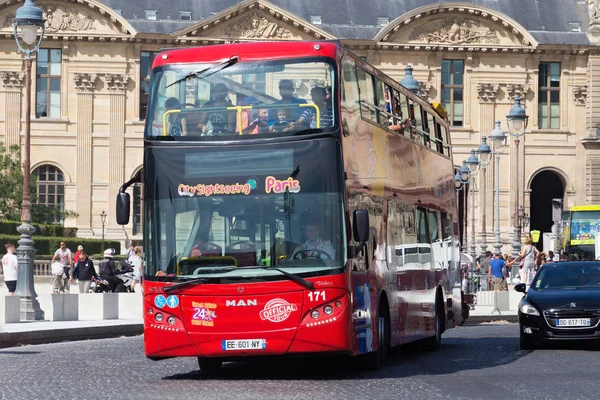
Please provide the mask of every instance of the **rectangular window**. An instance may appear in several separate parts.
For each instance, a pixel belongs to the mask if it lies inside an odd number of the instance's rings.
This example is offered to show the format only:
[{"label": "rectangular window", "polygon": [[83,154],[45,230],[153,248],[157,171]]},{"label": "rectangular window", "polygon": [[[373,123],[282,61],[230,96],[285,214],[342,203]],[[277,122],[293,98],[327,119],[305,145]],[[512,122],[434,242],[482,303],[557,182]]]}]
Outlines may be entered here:
[{"label": "rectangular window", "polygon": [[442,60],[442,74],[441,97],[442,106],[449,112],[449,118],[452,126],[463,126],[463,113],[464,67],[464,60]]},{"label": "rectangular window", "polygon": [[378,26],[382,26],[380,27],[386,26],[389,24],[390,20],[388,17],[379,17],[378,16],[377,21]]},{"label": "rectangular window", "polygon": [[539,64],[539,79],[538,88],[539,92],[538,101],[538,124],[540,129],[558,129],[560,126],[560,86],[561,66],[559,62],[544,62]]},{"label": "rectangular window", "polygon": [[150,20],[154,21],[157,20],[157,11],[150,10],[146,10],[145,13],[146,20]]},{"label": "rectangular window", "polygon": [[139,116],[140,120],[144,120],[146,118],[146,114],[148,106],[149,95],[150,85],[150,75],[151,69],[154,59],[159,52],[152,52],[142,51],[140,55],[140,103]]},{"label": "rectangular window", "polygon": [[377,115],[374,108],[375,102],[375,97],[373,80],[373,76],[362,69],[357,67],[357,77],[359,85],[359,90],[361,109],[361,114],[362,118],[373,122],[377,122]]},{"label": "rectangular window", "polygon": [[310,15],[310,20],[311,24],[316,25],[320,25],[322,22],[322,18],[323,17],[319,16],[312,15],[311,17]]},{"label": "rectangular window", "polygon": [[192,17],[192,13],[188,11],[180,11],[180,20],[183,21],[191,21]]},{"label": "rectangular window", "polygon": [[36,94],[36,118],[60,118],[60,103],[61,71],[62,51],[59,49],[40,49],[37,56],[37,60],[36,83],[37,87]]}]

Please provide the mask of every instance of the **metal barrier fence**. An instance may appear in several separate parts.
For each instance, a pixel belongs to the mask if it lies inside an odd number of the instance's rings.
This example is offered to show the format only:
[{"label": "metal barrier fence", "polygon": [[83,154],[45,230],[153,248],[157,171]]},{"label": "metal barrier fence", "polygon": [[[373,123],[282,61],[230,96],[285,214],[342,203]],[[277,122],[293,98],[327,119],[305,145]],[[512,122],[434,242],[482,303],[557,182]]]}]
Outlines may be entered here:
[{"label": "metal barrier fence", "polygon": [[[473,305],[494,306],[497,304],[497,298],[495,294],[494,282],[493,277],[488,276],[488,274],[473,274],[469,273],[470,277],[463,282],[463,291],[468,294],[474,294],[473,301]],[[513,280],[518,274],[518,268],[512,271],[510,278],[505,278],[503,284],[503,291],[511,290],[514,287]]]}]

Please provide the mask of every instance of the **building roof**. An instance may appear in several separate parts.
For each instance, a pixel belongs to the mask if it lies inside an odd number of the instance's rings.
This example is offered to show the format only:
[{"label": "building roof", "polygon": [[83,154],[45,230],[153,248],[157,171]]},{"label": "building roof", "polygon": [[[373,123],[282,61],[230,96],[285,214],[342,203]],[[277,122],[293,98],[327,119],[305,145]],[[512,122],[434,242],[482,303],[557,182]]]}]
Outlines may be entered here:
[{"label": "building roof", "polygon": [[[381,28],[377,18],[387,18],[391,21],[408,12],[424,6],[444,3],[436,0],[369,0],[368,5],[362,0],[267,0],[272,4],[307,21],[311,21],[311,16],[321,16],[321,24],[315,25],[340,39],[372,39]],[[540,44],[562,44],[585,45],[590,43],[585,34],[589,21],[589,13],[586,1],[576,0],[475,0],[462,3],[483,6],[503,13],[515,20],[531,33]],[[210,17],[241,2],[240,0],[221,0],[217,1],[197,0],[98,0],[114,9],[121,11],[121,15],[126,19],[141,33],[156,33],[169,34]],[[156,21],[146,20],[146,10],[156,11]],[[180,12],[191,12],[191,21],[180,21]]]}]

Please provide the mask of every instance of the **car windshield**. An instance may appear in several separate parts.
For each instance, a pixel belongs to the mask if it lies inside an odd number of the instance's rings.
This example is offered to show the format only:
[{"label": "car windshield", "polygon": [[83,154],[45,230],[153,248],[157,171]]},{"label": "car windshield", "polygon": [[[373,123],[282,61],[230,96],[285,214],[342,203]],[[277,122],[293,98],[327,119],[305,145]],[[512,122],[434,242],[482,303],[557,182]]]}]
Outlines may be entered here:
[{"label": "car windshield", "polygon": [[335,69],[332,60],[321,58],[251,62],[238,61],[234,59],[225,62],[210,64],[183,64],[158,67],[152,71],[152,87],[145,134],[147,139],[166,140],[193,140],[208,141],[296,135],[319,130],[331,130],[338,126],[332,93],[335,82]]},{"label": "car windshield", "polygon": [[264,266],[279,267],[295,274],[322,275],[332,273],[345,265],[343,210],[341,168],[339,143],[334,138],[281,144],[232,146],[225,148],[175,148],[155,147],[148,149],[145,172],[145,224],[148,253],[145,275],[151,280],[156,274],[182,278],[204,277],[211,278],[270,277],[283,280],[281,272],[262,269],[240,269],[231,271],[232,267]]},{"label": "car windshield", "polygon": [[563,265],[556,265],[543,267],[536,276],[532,283],[531,287],[538,291],[553,290],[565,290],[587,288],[593,288],[600,289],[600,266],[594,265],[573,265],[568,263]]}]

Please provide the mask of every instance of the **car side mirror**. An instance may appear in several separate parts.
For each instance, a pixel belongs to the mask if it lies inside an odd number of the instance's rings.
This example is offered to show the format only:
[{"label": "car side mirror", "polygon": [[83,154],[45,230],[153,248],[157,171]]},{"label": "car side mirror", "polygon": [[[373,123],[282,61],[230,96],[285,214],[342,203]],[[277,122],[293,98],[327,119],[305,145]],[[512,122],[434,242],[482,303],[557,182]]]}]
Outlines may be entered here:
[{"label": "car side mirror", "polygon": [[117,224],[122,225],[126,225],[129,223],[130,211],[130,194],[121,192],[117,194],[116,209],[116,216]]},{"label": "car side mirror", "polygon": [[353,235],[354,241],[360,243],[361,247],[367,242],[369,235],[369,216],[367,210],[355,210],[353,213]]},{"label": "car side mirror", "polygon": [[521,284],[517,284],[514,288],[515,291],[520,292],[525,294],[526,292],[526,284],[524,283],[519,283]]}]

